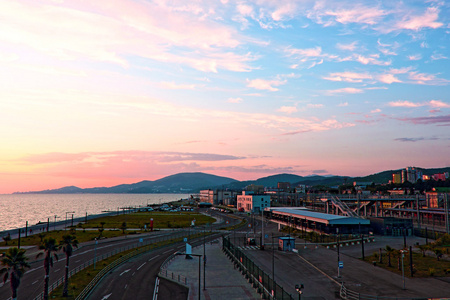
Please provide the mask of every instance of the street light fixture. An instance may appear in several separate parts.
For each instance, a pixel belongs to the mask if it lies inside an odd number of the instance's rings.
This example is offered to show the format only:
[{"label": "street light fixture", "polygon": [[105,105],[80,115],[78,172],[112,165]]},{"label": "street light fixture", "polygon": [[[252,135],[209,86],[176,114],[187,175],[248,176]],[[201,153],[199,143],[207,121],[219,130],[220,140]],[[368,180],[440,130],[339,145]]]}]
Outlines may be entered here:
[{"label": "street light fixture", "polygon": [[[198,272],[199,279],[198,280],[198,300],[202,299],[201,298],[200,294],[201,292],[201,259],[202,255],[198,254],[194,254],[190,253],[192,254],[188,254],[192,256],[197,256],[198,258],[199,265]],[[189,255],[186,253],[178,252],[177,252],[176,251],[175,256],[183,255]]]},{"label": "street light fixture", "polygon": [[301,300],[302,290],[304,287],[304,285],[303,284],[297,285],[299,284],[295,285],[295,288],[299,295],[298,298],[298,300]]}]

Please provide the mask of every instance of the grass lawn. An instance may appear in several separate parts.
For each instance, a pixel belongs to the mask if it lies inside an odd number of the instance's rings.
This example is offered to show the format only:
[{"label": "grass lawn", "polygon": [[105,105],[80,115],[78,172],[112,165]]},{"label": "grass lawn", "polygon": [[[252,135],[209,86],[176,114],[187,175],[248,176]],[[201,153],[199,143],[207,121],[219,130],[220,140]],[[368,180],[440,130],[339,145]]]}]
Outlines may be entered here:
[{"label": "grass lawn", "polygon": [[[414,277],[450,277],[450,261],[445,261],[441,260],[439,261],[434,257],[427,256],[423,257],[422,253],[415,253],[413,250],[413,255]],[[389,267],[388,261],[388,257],[386,253],[382,253],[382,263],[379,262],[379,253],[375,253],[363,260],[369,263],[376,262],[376,266],[383,268],[401,275],[402,274],[401,267],[401,259],[400,262],[400,271],[398,265],[398,254],[391,254],[391,267]],[[409,250],[403,259],[404,263],[404,268],[405,276],[411,277],[410,265]]]},{"label": "grass lawn", "polygon": [[136,212],[138,213],[122,214],[115,216],[97,218],[93,220],[89,220],[86,224],[82,224],[77,226],[83,228],[98,228],[102,227],[102,222],[104,222],[103,228],[117,229],[121,227],[123,222],[126,222],[127,228],[139,229],[143,229],[145,225],[150,223],[150,219],[153,218],[153,225],[154,229],[163,228],[178,228],[189,227],[195,218],[195,226],[201,226],[209,223],[213,223],[215,219],[205,215],[193,212]]},{"label": "grass lawn", "polygon": [[[154,224],[154,229],[167,228],[188,228],[191,224],[192,220],[196,219],[195,226],[201,226],[209,223],[213,223],[215,219],[205,215],[192,212],[140,212],[115,216],[103,217],[88,221],[87,224],[81,223],[76,226],[76,232],[68,228],[67,231],[61,230],[47,232],[43,233],[42,239],[54,238],[58,243],[64,234],[75,234],[79,243],[91,241],[98,237],[100,233],[97,229],[102,227],[102,222],[104,222],[103,227],[102,237],[107,238],[116,237],[124,235],[120,229],[124,221],[129,230],[125,230],[125,234],[135,234],[144,232],[144,225],[150,223],[150,219],[153,218]],[[26,246],[39,245],[42,241],[38,233],[27,237],[21,236],[21,246]],[[18,240],[15,239],[8,242],[8,245],[1,239],[0,246],[18,247]]]}]

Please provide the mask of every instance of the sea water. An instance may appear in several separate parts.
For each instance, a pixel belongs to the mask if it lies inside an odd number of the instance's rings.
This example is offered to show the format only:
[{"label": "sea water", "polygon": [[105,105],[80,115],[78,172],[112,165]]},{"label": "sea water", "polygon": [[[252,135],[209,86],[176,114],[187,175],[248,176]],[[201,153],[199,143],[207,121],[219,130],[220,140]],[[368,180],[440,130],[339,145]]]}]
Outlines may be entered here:
[{"label": "sea water", "polygon": [[169,202],[189,198],[190,194],[16,194],[0,195],[0,231],[18,228],[25,227],[27,220],[29,226],[34,225],[40,222],[45,223],[49,220],[51,222],[58,221],[69,220],[73,217],[84,217],[87,213],[88,215],[99,214],[106,211],[117,211],[124,207],[136,207]]}]

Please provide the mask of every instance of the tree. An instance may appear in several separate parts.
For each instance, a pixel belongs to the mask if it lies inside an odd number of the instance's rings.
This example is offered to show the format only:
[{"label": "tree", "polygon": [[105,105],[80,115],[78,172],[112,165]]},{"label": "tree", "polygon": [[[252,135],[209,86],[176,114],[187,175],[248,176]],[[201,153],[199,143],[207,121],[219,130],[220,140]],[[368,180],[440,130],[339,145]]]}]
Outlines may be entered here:
[{"label": "tree", "polygon": [[443,254],[442,250],[438,248],[434,248],[433,251],[435,254],[438,261],[440,261],[440,259],[443,255]]},{"label": "tree", "polygon": [[44,279],[44,295],[43,299],[48,300],[49,275],[50,271],[50,267],[53,267],[53,259],[54,257],[57,261],[59,256],[55,253],[59,250],[56,244],[56,240],[54,238],[50,238],[44,240],[39,247],[40,250],[44,250],[45,251],[40,253],[35,257],[37,258],[44,254],[45,254],[44,263],[45,276]]},{"label": "tree", "polygon": [[418,245],[418,247],[421,251],[422,252],[422,256],[425,257],[426,255],[426,251],[430,249],[430,245],[425,244],[423,245]]},{"label": "tree", "polygon": [[125,222],[124,221],[121,225],[120,229],[121,229],[123,233],[124,235],[126,228],[127,230],[127,223]]},{"label": "tree", "polygon": [[395,251],[396,250],[388,245],[386,245],[385,249],[387,253],[388,257],[388,267],[392,267],[391,262],[391,256]]},{"label": "tree", "polygon": [[38,237],[40,238],[40,242],[42,245],[43,240],[46,235],[47,234],[42,232],[38,234]]},{"label": "tree", "polygon": [[25,269],[30,267],[27,262],[28,258],[25,256],[25,250],[14,247],[15,248],[9,248],[2,259],[0,264],[4,266],[0,271],[0,274],[6,273],[3,277],[3,284],[10,278],[10,283],[12,295],[13,300],[17,299],[17,290],[19,286],[21,278],[26,271]]},{"label": "tree", "polygon": [[7,235],[1,238],[5,241],[5,245],[7,246],[9,241],[11,241],[11,237],[9,232],[8,235]]},{"label": "tree", "polygon": [[65,278],[64,281],[63,296],[66,297],[68,296],[68,284],[69,266],[69,262],[70,256],[72,256],[73,251],[73,247],[78,248],[78,242],[75,235],[64,235],[60,241],[60,249],[61,247],[66,256]]}]

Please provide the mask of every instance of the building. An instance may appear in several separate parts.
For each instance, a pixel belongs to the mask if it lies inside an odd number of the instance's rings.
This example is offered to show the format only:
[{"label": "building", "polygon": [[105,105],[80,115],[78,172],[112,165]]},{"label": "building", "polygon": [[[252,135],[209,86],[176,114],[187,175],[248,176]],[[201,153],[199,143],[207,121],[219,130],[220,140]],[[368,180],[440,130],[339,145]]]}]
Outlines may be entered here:
[{"label": "building", "polygon": [[401,173],[395,173],[394,172],[393,177],[392,183],[397,184],[401,184],[402,182],[402,178]]},{"label": "building", "polygon": [[258,185],[252,184],[247,186],[246,185],[245,190],[248,192],[252,192],[256,194],[263,194],[264,192],[264,186],[262,185]]},{"label": "building", "polygon": [[213,190],[209,189],[207,190],[201,190],[200,193],[199,197],[201,202],[207,202],[212,204],[213,205],[235,205],[235,199],[236,193],[232,192],[233,191],[221,190]]},{"label": "building", "polygon": [[237,208],[238,210],[242,210],[246,212],[259,213],[265,209],[265,208],[270,207],[270,195],[256,194],[250,194],[247,192],[243,191],[241,195],[237,195]]},{"label": "building", "polygon": [[291,184],[288,182],[278,182],[277,185],[278,190],[281,191],[290,191],[291,187]]},{"label": "building", "polygon": [[199,199],[200,197],[200,202],[205,202],[213,204],[213,205],[217,205],[217,197],[215,200],[214,195],[214,190],[209,189],[207,190],[201,190],[200,192]]}]

